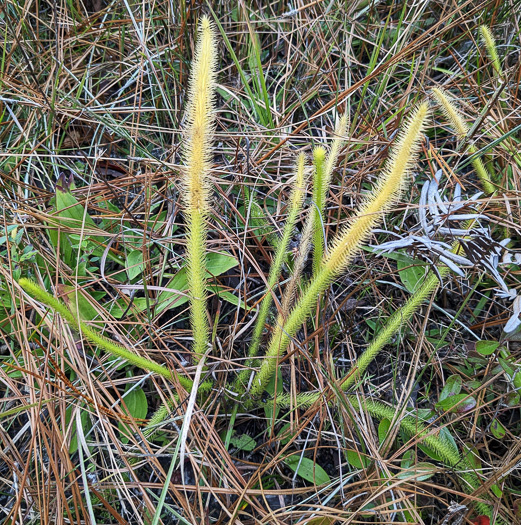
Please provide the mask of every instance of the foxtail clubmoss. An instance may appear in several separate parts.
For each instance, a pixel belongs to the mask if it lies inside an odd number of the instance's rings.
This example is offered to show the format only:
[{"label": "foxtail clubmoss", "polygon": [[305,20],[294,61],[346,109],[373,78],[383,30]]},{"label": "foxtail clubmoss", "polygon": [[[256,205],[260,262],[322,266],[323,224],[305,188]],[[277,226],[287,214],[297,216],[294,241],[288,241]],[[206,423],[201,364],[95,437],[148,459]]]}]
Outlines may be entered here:
[{"label": "foxtail clubmoss", "polygon": [[[435,87],[432,92],[443,112],[452,125],[459,139],[464,140],[469,132],[469,128],[456,108],[454,104],[443,90]],[[489,195],[493,194],[496,190],[491,180],[488,172],[481,159],[479,157],[471,162],[481,182],[483,190]],[[469,153],[474,154],[477,150],[474,145],[470,145],[468,148]]]},{"label": "foxtail clubmoss", "polygon": [[260,396],[275,371],[279,357],[285,352],[292,338],[305,321],[318,295],[322,293],[336,276],[345,268],[363,242],[381,219],[382,213],[386,212],[399,197],[407,183],[408,174],[415,161],[419,148],[423,127],[429,112],[428,104],[423,102],[412,114],[408,120],[404,131],[400,134],[383,171],[383,175],[373,190],[368,196],[351,224],[343,229],[336,238],[318,273],[310,283],[284,323],[276,326],[260,369],[254,378],[251,389],[251,395],[255,397]]},{"label": "foxtail clubmoss", "polygon": [[344,115],[338,122],[335,128],[333,141],[327,159],[325,149],[321,146],[316,147],[314,151],[314,166],[313,191],[314,209],[312,213],[313,227],[313,274],[317,274],[322,263],[325,243],[324,229],[325,205],[327,196],[331,182],[332,175],[337,163],[338,157],[343,144],[344,144],[348,121],[347,115]]},{"label": "foxtail clubmoss", "polygon": [[260,305],[259,312],[254,329],[251,344],[248,351],[249,360],[245,363],[247,368],[240,373],[237,378],[235,384],[235,391],[239,392],[244,390],[244,386],[250,373],[248,369],[252,363],[252,358],[257,356],[262,334],[270,307],[273,301],[273,295],[275,286],[279,278],[282,266],[286,260],[289,243],[294,232],[294,227],[301,209],[305,192],[305,157],[303,153],[298,156],[295,172],[295,178],[294,187],[291,193],[288,218],[284,227],[282,238],[278,242],[274,260],[270,268],[267,285],[267,291]]},{"label": "foxtail clubmoss", "polygon": [[193,335],[193,357],[198,362],[206,352],[209,340],[209,332],[206,305],[207,286],[206,279],[206,229],[205,222],[209,207],[209,187],[208,176],[211,166],[211,149],[214,127],[214,95],[217,58],[214,31],[209,18],[205,16],[201,19],[198,41],[190,79],[188,103],[186,111],[187,123],[183,145],[183,158],[185,163],[182,180],[184,186],[183,197],[185,208],[184,214],[187,228],[187,277],[190,299],[191,324]]},{"label": "foxtail clubmoss", "polygon": [[[416,440],[424,444],[441,459],[444,464],[460,471],[462,477],[467,484],[465,488],[467,493],[471,493],[480,487],[481,483],[467,459],[463,457],[453,443],[441,435],[437,428],[428,427],[413,415],[407,415],[397,414],[395,409],[381,402],[370,399],[360,399],[355,395],[346,396],[346,400],[356,410],[363,411],[380,420],[385,419],[392,421],[398,420],[400,428]],[[298,396],[299,404],[298,408],[307,409],[319,400],[314,394],[308,395],[304,393]],[[275,401],[278,407],[289,407],[293,403],[290,394],[279,394]],[[481,502],[475,502],[476,508],[482,514],[491,516],[491,506]]]},{"label": "foxtail clubmoss", "polygon": [[503,73],[500,60],[497,51],[495,40],[490,29],[487,25],[482,25],[478,28],[486,48],[489,57],[496,72],[497,76],[501,79],[503,78]]},{"label": "foxtail clubmoss", "polygon": [[322,146],[314,148],[313,155],[314,168],[313,189],[313,196],[314,206],[311,212],[313,223],[313,274],[317,275],[322,261],[325,243],[324,212],[326,196],[325,166],[326,152]]}]

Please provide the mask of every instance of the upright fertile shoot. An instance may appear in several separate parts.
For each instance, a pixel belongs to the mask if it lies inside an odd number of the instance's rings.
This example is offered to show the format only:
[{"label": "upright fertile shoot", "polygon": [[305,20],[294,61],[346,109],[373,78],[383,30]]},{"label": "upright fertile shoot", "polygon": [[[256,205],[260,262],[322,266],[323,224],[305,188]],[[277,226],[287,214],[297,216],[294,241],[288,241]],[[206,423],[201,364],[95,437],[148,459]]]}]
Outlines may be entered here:
[{"label": "upright fertile shoot", "polygon": [[192,349],[195,361],[199,361],[206,351],[208,343],[208,324],[206,308],[206,230],[205,221],[209,208],[209,185],[208,178],[211,167],[211,149],[214,127],[214,95],[217,57],[214,31],[209,18],[205,16],[201,19],[198,39],[191,74],[186,115],[187,121],[182,149],[185,166],[182,173],[184,212],[187,230],[187,278],[190,295],[191,324],[194,338]]},{"label": "upright fertile shoot", "polygon": [[[302,152],[297,159],[294,184],[290,198],[288,215],[282,236],[278,241],[274,259],[271,265],[267,285],[267,291],[260,305],[259,312],[254,329],[252,339],[248,353],[249,358],[246,363],[246,367],[252,366],[252,358],[257,356],[267,316],[273,301],[274,288],[276,287],[281,271],[283,264],[287,259],[288,249],[303,202],[306,188],[305,171],[305,156]],[[247,368],[238,375],[235,385],[235,391],[244,391],[244,386],[250,373]]]},{"label": "upright fertile shoot", "polygon": [[485,45],[487,52],[498,77],[501,79],[503,78],[503,73],[500,60],[497,51],[495,40],[492,33],[490,29],[487,25],[480,25],[479,30],[482,40]]},{"label": "upright fertile shoot", "polygon": [[[468,126],[453,103],[443,90],[435,88],[431,91],[439,104],[443,112],[452,125],[459,139],[464,140],[470,130]],[[491,181],[489,174],[481,159],[477,158],[472,161],[472,164],[475,169],[477,174],[481,181],[483,190],[488,194],[492,194],[495,192],[495,188]],[[470,145],[468,151],[472,154],[477,151],[475,145]]]},{"label": "upright fertile shoot", "polygon": [[268,347],[267,353],[260,370],[253,381],[251,394],[257,396],[261,394],[275,371],[278,359],[286,350],[292,338],[306,320],[318,295],[322,293],[335,277],[345,268],[357,251],[362,243],[381,219],[382,213],[386,212],[399,197],[406,185],[409,171],[414,163],[418,152],[423,127],[429,111],[427,103],[423,103],[413,113],[407,123],[405,131],[399,135],[397,142],[383,171],[383,175],[373,191],[368,196],[351,225],[344,228],[335,239],[318,273],[310,283],[295,306],[284,324],[279,323],[276,327]]},{"label": "upright fertile shoot", "polygon": [[329,153],[326,159],[326,150],[321,146],[314,149],[314,169],[313,190],[314,210],[312,215],[313,225],[313,272],[315,276],[318,273],[323,257],[325,243],[324,234],[325,230],[324,228],[325,206],[330,185],[333,171],[336,165],[340,151],[344,143],[348,120],[346,113],[338,122],[335,128],[334,137]]}]

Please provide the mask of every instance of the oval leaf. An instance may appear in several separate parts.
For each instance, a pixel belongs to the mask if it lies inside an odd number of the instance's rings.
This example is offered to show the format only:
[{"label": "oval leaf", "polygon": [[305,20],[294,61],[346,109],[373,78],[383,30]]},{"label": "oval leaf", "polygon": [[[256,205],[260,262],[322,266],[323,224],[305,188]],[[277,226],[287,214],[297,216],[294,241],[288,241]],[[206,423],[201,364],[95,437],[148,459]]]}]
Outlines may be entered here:
[{"label": "oval leaf", "polygon": [[470,397],[466,394],[459,394],[447,398],[443,400],[436,404],[436,409],[442,410],[446,412],[459,413],[464,413],[469,411],[476,407],[477,402],[474,397]]},{"label": "oval leaf", "polygon": [[[129,393],[124,396],[124,400],[126,407],[122,407],[125,414],[136,419],[143,419],[146,417],[148,410],[148,405],[146,396],[144,392],[141,388],[133,388]],[[128,437],[124,437],[135,433],[131,426],[120,421],[118,425],[122,433],[121,441],[124,443],[128,443]]]},{"label": "oval leaf", "polygon": [[416,460],[416,455],[414,450],[409,450],[404,453],[404,454],[401,461],[401,467],[403,470],[407,470],[411,468],[414,464]]},{"label": "oval leaf", "polygon": [[491,355],[499,347],[500,343],[495,341],[480,341],[476,343],[476,351],[482,355],[485,356]]},{"label": "oval leaf", "polygon": [[391,421],[389,419],[385,418],[379,423],[378,430],[378,435],[380,444],[382,444],[387,436],[388,433],[391,425]]},{"label": "oval leaf", "polygon": [[504,426],[496,419],[494,419],[491,424],[490,428],[492,433],[494,437],[498,439],[502,439],[504,438],[506,434],[506,430]]},{"label": "oval leaf", "polygon": [[[189,300],[187,276],[186,275],[186,269],[182,267],[166,287],[169,291],[164,291],[159,294],[155,312],[157,316],[166,309],[182,306]],[[207,271],[206,276],[209,281],[207,285],[211,285],[212,278],[222,274],[238,265],[238,260],[234,257],[225,253],[212,253],[208,254],[206,261],[206,267]]]},{"label": "oval leaf", "polygon": [[318,485],[322,485],[330,482],[329,476],[324,469],[310,459],[296,455],[292,455],[284,459],[284,463],[300,477],[307,481]]},{"label": "oval leaf", "polygon": [[439,400],[440,402],[448,398],[456,395],[461,392],[462,384],[462,378],[458,375],[453,375],[448,378],[444,387],[440,395]]},{"label": "oval leaf", "polygon": [[365,456],[357,451],[353,450],[347,450],[346,453],[348,463],[352,466],[359,469],[363,469],[369,467],[370,463],[370,459]]},{"label": "oval leaf", "polygon": [[126,267],[127,275],[131,281],[142,273],[144,267],[143,260],[143,252],[140,250],[133,250],[128,253],[126,261]]},{"label": "oval leaf", "polygon": [[410,260],[398,260],[397,265],[400,279],[408,291],[412,293],[415,292],[422,283],[426,274],[426,266],[423,264],[417,264],[415,260],[406,258]]},{"label": "oval leaf", "polygon": [[417,481],[423,481],[427,480],[433,476],[437,472],[437,467],[431,463],[425,462],[418,462],[409,468],[405,469],[397,475],[397,479],[404,479],[413,478]]}]

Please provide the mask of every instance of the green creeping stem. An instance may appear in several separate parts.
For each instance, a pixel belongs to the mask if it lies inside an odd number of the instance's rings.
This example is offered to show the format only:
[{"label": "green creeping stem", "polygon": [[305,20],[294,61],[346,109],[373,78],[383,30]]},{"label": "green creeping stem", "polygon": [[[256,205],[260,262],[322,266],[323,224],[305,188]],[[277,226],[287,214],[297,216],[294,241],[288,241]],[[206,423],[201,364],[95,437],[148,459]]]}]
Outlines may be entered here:
[{"label": "green creeping stem", "polygon": [[[407,301],[404,305],[393,313],[388,319],[384,327],[359,358],[355,364],[340,382],[341,389],[346,392],[355,382],[359,380],[369,365],[393,336],[413,315],[423,303],[434,291],[438,287],[440,283],[436,275],[430,272],[425,281],[420,287]],[[309,392],[309,393],[297,395],[297,404],[300,408],[300,397],[305,398],[308,404],[318,401],[321,397],[321,393],[317,392]],[[442,265],[438,270],[439,275],[443,278],[450,272],[448,267]]]},{"label": "green creeping stem", "polygon": [[[430,429],[413,416],[407,415],[399,419],[399,425],[407,434],[420,440],[441,459],[444,464],[452,468],[462,470],[461,475],[467,484],[466,488],[469,493],[481,487],[479,479],[468,462],[450,442],[444,438],[434,434],[435,429]],[[367,399],[361,400],[354,396],[347,396],[347,400],[358,410],[363,410],[380,420],[384,419],[395,420],[397,415],[394,409],[380,402]],[[311,407],[319,398],[315,393],[297,395],[298,408],[305,409]],[[293,403],[290,394],[279,394],[275,401],[278,407],[289,407]],[[490,506],[480,502],[476,502],[476,509],[481,514],[491,516]]]},{"label": "green creeping stem", "polygon": [[[431,270],[422,285],[411,296],[402,307],[395,311],[388,319],[383,329],[382,329],[346,375],[344,380],[341,385],[342,390],[347,391],[353,384],[355,380],[359,380],[369,365],[397,331],[407,322],[423,303],[427,300],[440,284],[438,277]],[[438,272],[439,278],[443,280],[450,271],[448,267],[444,265],[438,268]],[[462,249],[460,242],[454,242],[452,249],[453,253],[458,254]],[[472,229],[476,221],[470,220],[465,225],[466,229]]]},{"label": "green creeping stem", "polygon": [[428,105],[424,102],[410,115],[407,124],[399,135],[386,163],[382,175],[370,194],[368,194],[351,224],[341,230],[332,243],[330,251],[324,259],[318,271],[285,321],[281,315],[278,319],[265,356],[258,373],[254,376],[250,393],[253,398],[260,396],[274,373],[279,357],[283,355],[295,334],[306,320],[317,298],[333,280],[349,263],[371,231],[380,222],[382,213],[386,213],[407,185],[409,172],[417,157],[423,127],[429,112]]},{"label": "green creeping stem", "polygon": [[[180,385],[189,391],[193,386],[193,381],[188,378],[171,371],[162,365],[151,360],[138,355],[130,351],[124,347],[108,339],[92,329],[82,321],[77,319],[65,305],[59,300],[44,290],[39,285],[28,279],[22,277],[19,281],[20,286],[30,295],[48,306],[53,310],[61,315],[68,323],[85,336],[88,340],[102,348],[111,354],[124,359],[130,363],[138,367],[157,374],[175,382],[178,381]],[[210,390],[212,386],[211,382],[206,382],[199,385],[199,390],[202,392]]]}]

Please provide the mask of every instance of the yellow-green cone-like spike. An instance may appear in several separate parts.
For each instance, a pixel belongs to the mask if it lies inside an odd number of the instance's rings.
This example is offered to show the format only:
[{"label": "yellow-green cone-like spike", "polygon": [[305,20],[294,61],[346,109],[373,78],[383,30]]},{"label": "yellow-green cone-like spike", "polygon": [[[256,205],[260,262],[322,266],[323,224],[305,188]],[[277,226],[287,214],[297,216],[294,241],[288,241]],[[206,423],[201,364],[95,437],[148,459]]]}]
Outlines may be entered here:
[{"label": "yellow-green cone-like spike", "polygon": [[191,322],[194,340],[192,349],[195,361],[199,361],[206,351],[208,344],[208,323],[206,311],[206,232],[205,219],[209,209],[209,186],[208,177],[211,166],[211,150],[214,126],[214,94],[217,58],[214,31],[209,18],[205,16],[201,19],[194,61],[192,67],[187,108],[187,123],[183,145],[183,158],[185,165],[183,173],[183,200],[185,207],[185,217],[187,229],[187,276],[190,298]]},{"label": "yellow-green cone-like spike", "polygon": [[186,113],[187,124],[184,131],[183,152],[185,167],[183,179],[186,192],[182,195],[187,210],[208,210],[208,175],[210,168],[210,160],[214,126],[214,96],[217,59],[214,31],[209,18],[205,16],[201,19],[198,38],[189,85]]},{"label": "yellow-green cone-like spike", "polygon": [[313,196],[314,203],[313,222],[313,273],[317,276],[323,257],[325,240],[324,237],[324,226],[325,206],[333,172],[337,162],[340,151],[345,141],[345,137],[348,123],[348,117],[347,113],[337,122],[334,132],[334,137],[327,159],[325,149],[321,146],[316,147],[313,153],[315,170],[314,173]]},{"label": "yellow-green cone-like spike", "polygon": [[490,29],[487,25],[481,25],[479,29],[481,36],[487,50],[487,52],[494,68],[498,76],[501,78],[503,77],[503,73],[500,60],[497,51],[495,40]]},{"label": "yellow-green cone-like spike", "polygon": [[412,166],[416,160],[425,121],[429,112],[428,103],[422,103],[413,113],[407,121],[405,131],[400,134],[397,141],[391,150],[390,157],[386,163],[382,176],[371,193],[366,199],[352,224],[344,229],[334,241],[328,257],[324,263],[326,269],[336,274],[345,268],[353,255],[362,242],[381,219],[382,213],[387,212],[394,202],[400,197],[401,193],[408,181],[408,175]]},{"label": "yellow-green cone-like spike", "polygon": [[251,390],[253,396],[260,395],[276,369],[278,359],[286,350],[293,336],[306,320],[317,297],[346,266],[355,254],[362,243],[381,219],[383,213],[387,211],[400,195],[408,181],[408,175],[418,153],[423,126],[429,112],[428,103],[423,103],[413,113],[407,122],[406,129],[400,134],[383,171],[383,175],[375,188],[367,198],[350,226],[344,228],[333,242],[332,246],[320,270],[308,286],[283,325],[279,322],[275,329],[259,373],[254,378]]},{"label": "yellow-green cone-like spike", "polygon": [[[467,135],[469,131],[469,128],[451,100],[444,91],[438,88],[434,88],[432,92],[446,117],[452,125],[457,135],[459,140],[463,140]],[[488,172],[481,159],[477,158],[472,161],[472,164],[481,182],[483,190],[488,194],[492,194],[495,192],[495,188],[491,180]],[[468,151],[472,154],[477,151],[475,146],[470,145]]]}]

